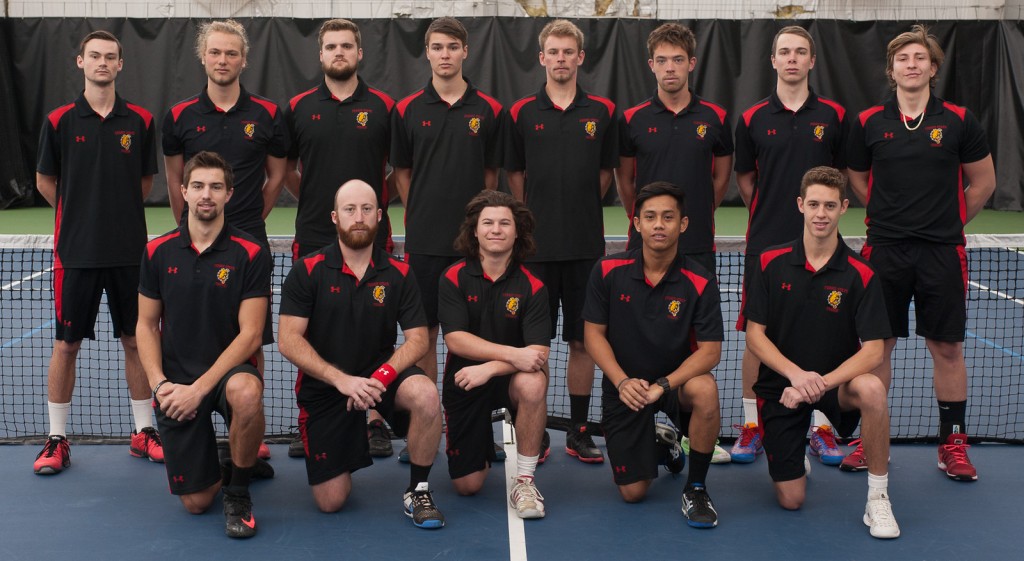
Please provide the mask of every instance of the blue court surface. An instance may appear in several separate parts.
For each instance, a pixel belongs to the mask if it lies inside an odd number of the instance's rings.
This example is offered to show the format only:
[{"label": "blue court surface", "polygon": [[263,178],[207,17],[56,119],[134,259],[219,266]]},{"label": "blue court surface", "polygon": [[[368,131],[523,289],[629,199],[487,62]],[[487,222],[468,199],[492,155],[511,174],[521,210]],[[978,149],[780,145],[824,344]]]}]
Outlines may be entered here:
[{"label": "blue court surface", "polygon": [[30,469],[38,446],[0,445],[0,478],[5,482],[0,513],[0,559],[183,559],[244,559],[248,560],[311,559],[623,560],[640,559],[1020,559],[1021,493],[1017,468],[1022,449],[1012,445],[988,444],[971,447],[970,453],[981,474],[977,483],[953,482],[937,469],[933,445],[902,445],[893,447],[889,490],[902,534],[897,540],[873,540],[861,520],[866,494],[866,475],[845,473],[812,460],[807,502],[800,512],[787,512],[776,506],[764,457],[749,465],[712,465],[707,484],[721,518],[718,529],[689,529],[679,509],[685,473],[675,478],[665,471],[653,484],[647,501],[629,505],[620,500],[607,465],[584,465],[563,453],[564,434],[552,431],[552,457],[537,470],[537,485],[546,499],[547,518],[522,522],[506,507],[504,464],[496,463],[480,496],[458,497],[450,485],[442,452],[430,477],[436,501],[448,519],[441,530],[418,530],[402,512],[401,495],[408,482],[408,470],[392,456],[354,474],[354,493],[340,514],[317,513],[306,483],[303,460],[287,458],[285,445],[272,445],[276,479],[255,482],[251,488],[260,533],[253,539],[238,542],[224,536],[219,500],[207,515],[190,516],[168,492],[163,466],[128,456],[126,445],[73,445],[73,467],[57,476],[35,476]]}]

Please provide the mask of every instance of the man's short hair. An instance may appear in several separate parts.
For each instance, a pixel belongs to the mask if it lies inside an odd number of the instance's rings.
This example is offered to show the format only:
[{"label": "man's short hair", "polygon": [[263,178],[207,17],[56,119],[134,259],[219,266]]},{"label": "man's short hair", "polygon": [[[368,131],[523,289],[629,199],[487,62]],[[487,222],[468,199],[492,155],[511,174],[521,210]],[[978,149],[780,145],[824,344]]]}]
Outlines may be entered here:
[{"label": "man's short hair", "polygon": [[86,35],[80,43],[79,56],[85,57],[85,47],[88,42],[95,39],[110,41],[116,43],[118,48],[118,58],[119,60],[123,59],[123,50],[122,45],[118,39],[110,32],[103,30],[96,30]]},{"label": "man's short hair", "polygon": [[225,186],[229,192],[234,188],[232,167],[217,153],[210,151],[201,151],[188,160],[184,167],[183,176],[183,186],[188,187],[192,171],[196,169],[220,169],[223,173]]},{"label": "man's short hair", "polygon": [[800,187],[800,196],[802,199],[806,197],[807,189],[812,185],[820,185],[838,190],[841,201],[846,199],[847,179],[845,175],[837,169],[829,166],[819,166],[809,169],[803,176]]},{"label": "man's short hair", "polygon": [[361,34],[358,26],[353,22],[347,19],[336,18],[328,20],[323,23],[318,32],[318,44],[321,51],[323,47],[323,36],[328,32],[349,30],[354,34],[357,48],[361,48]]},{"label": "man's short hair", "polygon": [[453,37],[460,41],[464,47],[468,45],[468,32],[463,24],[455,18],[451,17],[441,17],[432,21],[428,27],[424,37],[424,44],[428,47],[431,34],[438,33]]},{"label": "man's short hair", "polygon": [[654,52],[657,47],[663,44],[680,47],[686,52],[689,58],[695,57],[696,51],[696,38],[694,33],[686,26],[676,23],[664,23],[650,33],[647,42],[647,46],[650,58],[654,58]]},{"label": "man's short hair", "polygon": [[245,29],[240,23],[232,19],[222,21],[214,21],[203,23],[199,28],[196,41],[196,54],[201,62],[204,57],[208,39],[211,34],[216,32],[234,35],[240,38],[242,43],[242,59],[247,58],[249,47],[249,43]]},{"label": "man's short hair", "polygon": [[539,48],[543,52],[546,39],[551,36],[562,37],[569,37],[576,40],[578,50],[582,51],[584,48],[584,34],[578,27],[568,20],[562,19],[558,19],[552,21],[545,25],[538,37]]},{"label": "man's short hair", "polygon": [[461,253],[469,259],[479,259],[479,243],[476,237],[476,231],[480,215],[486,207],[504,207],[510,209],[514,220],[516,231],[516,239],[513,246],[512,257],[514,262],[521,263],[534,254],[536,250],[532,234],[535,228],[535,220],[532,213],[526,205],[509,194],[500,191],[484,190],[477,195],[467,204],[465,218],[453,245],[455,250]]},{"label": "man's short hair", "polygon": [[[898,51],[910,44],[918,44],[923,46],[927,49],[932,63],[936,65],[937,71],[941,66],[944,60],[944,54],[935,36],[928,33],[928,28],[921,24],[915,24],[910,31],[899,34],[888,44],[887,52],[886,75],[891,89],[896,90],[896,83],[892,76],[894,57]],[[934,88],[937,82],[937,74],[930,79],[930,87]]]},{"label": "man's short hair", "polygon": [[682,189],[671,183],[666,181],[655,181],[641,188],[636,197],[634,204],[634,216],[639,216],[643,206],[646,201],[655,197],[666,195],[673,197],[677,201],[677,206],[681,216],[686,216],[685,195]]},{"label": "man's short hair", "polygon": [[778,31],[773,40],[772,47],[771,56],[775,56],[778,41],[780,37],[785,34],[790,34],[805,38],[809,43],[811,58],[815,57],[816,53],[815,43],[813,38],[807,30],[802,27],[794,25],[784,27]]}]

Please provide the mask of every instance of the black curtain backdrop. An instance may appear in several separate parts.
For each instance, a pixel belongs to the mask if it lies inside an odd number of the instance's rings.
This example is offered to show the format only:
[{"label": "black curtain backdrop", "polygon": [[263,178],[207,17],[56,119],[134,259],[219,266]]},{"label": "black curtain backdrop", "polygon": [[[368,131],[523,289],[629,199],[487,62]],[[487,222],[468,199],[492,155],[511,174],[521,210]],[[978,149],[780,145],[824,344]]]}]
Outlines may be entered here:
[{"label": "black curtain backdrop", "polygon": [[[22,157],[0,159],[0,181],[33,175],[39,128],[48,111],[74,98],[83,87],[82,73],[74,64],[78,43],[87,32],[104,28],[118,35],[125,48],[125,66],[118,78],[118,93],[162,117],[170,105],[198,91],[205,83],[205,75],[193,52],[198,19],[49,19],[0,19],[1,91],[9,110],[0,110],[4,154]],[[929,21],[946,54],[936,95],[972,109],[986,128],[996,165],[999,184],[991,205],[1004,211],[1024,208],[1024,143],[1020,134],[1024,106],[1024,22],[992,21]],[[792,21],[756,20],[683,20],[698,36],[697,68],[691,78],[692,88],[703,97],[726,107],[734,124],[743,109],[769,94],[776,80],[768,58],[774,33]],[[817,60],[810,82],[816,92],[841,102],[852,115],[890,95],[884,72],[886,43],[914,22],[801,20],[817,42]],[[537,59],[537,35],[548,19],[518,18],[462,18],[470,33],[469,58],[463,71],[476,85],[508,105],[541,87],[544,77]],[[660,21],[625,19],[584,19],[576,22],[586,34],[586,57],[579,80],[587,91],[611,97],[622,110],[652,95],[655,84],[647,65],[646,36]],[[316,36],[321,20],[284,19],[245,19],[252,47],[242,82],[249,89],[283,103],[320,81]],[[423,55],[423,36],[430,20],[377,19],[359,21],[365,55],[359,73],[370,83],[399,99],[425,85],[430,69]],[[149,203],[167,200],[163,176],[159,175]],[[733,187],[729,200],[738,201]]]}]

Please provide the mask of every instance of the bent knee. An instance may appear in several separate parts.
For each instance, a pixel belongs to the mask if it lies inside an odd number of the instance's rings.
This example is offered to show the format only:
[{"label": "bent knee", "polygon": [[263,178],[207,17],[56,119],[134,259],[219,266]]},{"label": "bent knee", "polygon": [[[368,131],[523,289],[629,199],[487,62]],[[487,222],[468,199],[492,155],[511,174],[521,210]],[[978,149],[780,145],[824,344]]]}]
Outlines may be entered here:
[{"label": "bent knee", "polygon": [[619,485],[618,489],[623,500],[628,503],[637,503],[643,501],[645,498],[649,482],[645,481],[624,485]]}]

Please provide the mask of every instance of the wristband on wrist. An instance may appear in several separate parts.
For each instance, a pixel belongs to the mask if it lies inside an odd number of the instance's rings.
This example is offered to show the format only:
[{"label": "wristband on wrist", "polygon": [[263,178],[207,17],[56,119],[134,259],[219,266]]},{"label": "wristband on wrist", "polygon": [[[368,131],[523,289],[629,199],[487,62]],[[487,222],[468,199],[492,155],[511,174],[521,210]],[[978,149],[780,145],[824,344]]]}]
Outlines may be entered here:
[{"label": "wristband on wrist", "polygon": [[153,389],[153,395],[156,396],[158,392],[162,385],[163,385],[170,382],[169,380],[165,378],[159,382],[158,383]]},{"label": "wristband on wrist", "polygon": [[371,378],[376,379],[382,383],[386,389],[397,377],[397,372],[393,366],[387,363],[383,363],[371,376]]},{"label": "wristband on wrist", "polygon": [[630,379],[628,376],[627,377],[620,381],[616,386],[616,390],[620,390],[621,386]]}]

